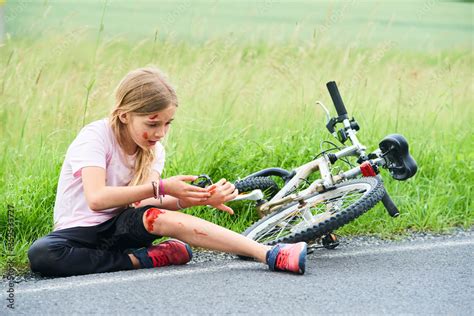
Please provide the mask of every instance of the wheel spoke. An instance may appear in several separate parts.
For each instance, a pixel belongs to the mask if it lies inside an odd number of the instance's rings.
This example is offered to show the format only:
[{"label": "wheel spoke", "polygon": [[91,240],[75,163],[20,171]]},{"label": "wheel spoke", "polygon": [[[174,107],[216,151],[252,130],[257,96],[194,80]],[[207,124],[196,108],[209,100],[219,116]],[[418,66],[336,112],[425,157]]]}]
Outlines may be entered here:
[{"label": "wheel spoke", "polygon": [[311,211],[309,207],[305,207],[304,209],[305,210],[301,212],[302,218],[306,223],[311,223],[313,219],[313,217]]},{"label": "wheel spoke", "polygon": [[[290,216],[292,217],[286,217],[280,222],[276,225],[274,226],[279,228],[281,229],[277,230],[276,235],[269,235],[273,238],[271,239],[277,239],[283,236],[282,235],[282,234],[287,226],[288,226],[292,218],[296,217],[294,216]],[[288,215],[291,215],[295,213],[292,213]],[[289,219],[287,220],[285,222],[285,219]],[[272,232],[271,230],[270,232]]]},{"label": "wheel spoke", "polygon": [[269,239],[264,237],[270,237],[272,240],[280,238],[285,230],[285,229],[289,224],[293,218],[295,218],[296,214],[300,212],[296,211],[289,214],[282,219],[268,231],[261,235],[259,235],[257,241],[264,242]]},{"label": "wheel spoke", "polygon": [[260,242],[271,242],[310,228],[317,224],[326,220],[335,214],[340,212],[364,196],[369,189],[366,185],[351,187],[343,187],[339,190],[329,191],[315,196],[313,201],[310,202],[302,209],[295,205],[291,207],[285,212],[281,216],[277,216],[272,222],[258,231],[252,238]]}]

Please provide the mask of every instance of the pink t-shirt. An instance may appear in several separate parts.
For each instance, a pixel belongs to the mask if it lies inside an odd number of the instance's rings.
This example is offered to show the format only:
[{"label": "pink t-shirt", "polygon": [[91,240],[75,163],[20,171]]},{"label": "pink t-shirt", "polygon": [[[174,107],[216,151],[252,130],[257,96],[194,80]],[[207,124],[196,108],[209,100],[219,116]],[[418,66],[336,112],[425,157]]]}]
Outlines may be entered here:
[{"label": "pink t-shirt", "polygon": [[[54,230],[80,226],[94,226],[106,221],[116,215],[122,208],[113,208],[97,212],[90,209],[85,198],[81,174],[82,168],[90,166],[100,167],[106,169],[106,186],[127,186],[132,178],[135,155],[126,155],[117,142],[107,118],[91,123],[84,127],[69,147],[60,173],[54,210]],[[165,152],[161,143],[156,143],[156,160],[151,168],[162,174],[165,160]]]}]

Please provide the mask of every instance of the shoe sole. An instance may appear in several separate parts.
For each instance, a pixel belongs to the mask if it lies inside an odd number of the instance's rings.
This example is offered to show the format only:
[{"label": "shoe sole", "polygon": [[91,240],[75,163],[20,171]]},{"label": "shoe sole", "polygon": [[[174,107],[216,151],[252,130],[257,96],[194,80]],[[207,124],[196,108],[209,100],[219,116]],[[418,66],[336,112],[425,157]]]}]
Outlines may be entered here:
[{"label": "shoe sole", "polygon": [[191,247],[186,243],[184,243],[186,248],[188,252],[189,257],[189,261],[188,262],[192,260],[193,256],[193,253]]},{"label": "shoe sole", "polygon": [[305,264],[307,252],[307,243],[304,243],[303,249],[302,250],[299,256],[299,274],[304,274],[305,272]]}]

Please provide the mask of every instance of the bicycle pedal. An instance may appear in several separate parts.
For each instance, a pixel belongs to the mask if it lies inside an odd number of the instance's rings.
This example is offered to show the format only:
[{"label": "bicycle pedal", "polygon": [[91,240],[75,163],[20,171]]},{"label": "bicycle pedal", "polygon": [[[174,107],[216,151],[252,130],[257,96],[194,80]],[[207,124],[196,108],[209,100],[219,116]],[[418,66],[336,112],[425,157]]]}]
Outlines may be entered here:
[{"label": "bicycle pedal", "polygon": [[338,240],[337,235],[334,234],[334,233],[330,233],[326,235],[321,239],[322,246],[327,249],[333,249],[337,247],[340,243]]},{"label": "bicycle pedal", "polygon": [[324,248],[324,246],[316,244],[311,244],[307,246],[307,253],[310,254],[314,253],[315,250],[318,249]]},{"label": "bicycle pedal", "polygon": [[307,253],[312,253],[317,249],[327,249],[331,250],[334,249],[340,245],[340,242],[337,235],[333,233],[328,234],[309,242],[308,245],[307,250],[308,248]]}]

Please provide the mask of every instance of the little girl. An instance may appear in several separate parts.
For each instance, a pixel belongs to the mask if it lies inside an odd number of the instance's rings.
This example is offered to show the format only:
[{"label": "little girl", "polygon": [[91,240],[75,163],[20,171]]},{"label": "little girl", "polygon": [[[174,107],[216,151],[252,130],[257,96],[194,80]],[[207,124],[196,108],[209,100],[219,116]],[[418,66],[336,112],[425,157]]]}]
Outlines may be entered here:
[{"label": "little girl", "polygon": [[[192,252],[189,245],[251,257],[268,265],[271,270],[287,271],[304,274],[307,243],[281,244],[272,247],[261,244],[237,233],[199,218],[179,212],[185,208],[201,205],[209,205],[233,215],[233,209],[223,204],[236,197],[238,193],[233,184],[223,179],[205,189],[189,184],[196,176],[180,175],[163,179],[161,175],[164,167],[165,151],[160,142],[166,135],[174,118],[178,105],[176,93],[163,74],[157,68],[142,68],[129,72],[121,81],[116,91],[116,104],[109,118],[93,122],[83,128],[69,147],[61,170],[54,209],[54,231],[35,241],[29,249],[28,254],[32,270],[48,276],[65,276],[184,264],[191,260]],[[156,245],[151,243],[161,236],[174,238]]]}]

